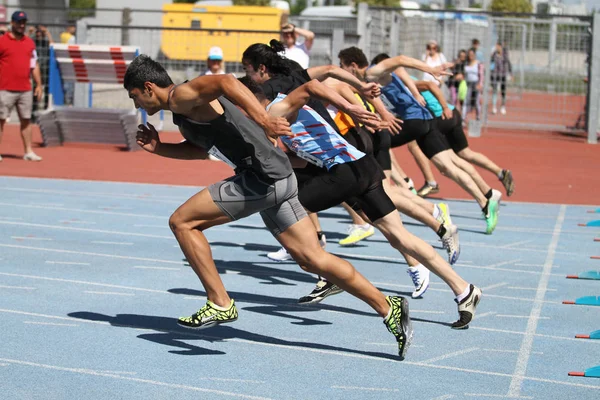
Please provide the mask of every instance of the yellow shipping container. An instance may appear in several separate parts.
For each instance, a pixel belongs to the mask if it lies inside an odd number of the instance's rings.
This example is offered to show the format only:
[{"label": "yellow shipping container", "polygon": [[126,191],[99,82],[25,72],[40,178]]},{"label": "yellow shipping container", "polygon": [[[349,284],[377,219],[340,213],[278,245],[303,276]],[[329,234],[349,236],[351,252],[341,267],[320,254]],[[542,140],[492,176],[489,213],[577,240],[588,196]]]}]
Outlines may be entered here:
[{"label": "yellow shipping container", "polygon": [[206,60],[209,49],[213,46],[219,46],[223,50],[225,62],[240,62],[244,50],[253,43],[267,43],[273,38],[279,39],[278,34],[269,32],[278,32],[282,24],[287,21],[288,13],[280,8],[253,6],[218,6],[194,4],[164,4],[163,9],[162,27],[167,29],[162,30],[161,37],[161,55],[165,58],[171,60],[202,61]]}]

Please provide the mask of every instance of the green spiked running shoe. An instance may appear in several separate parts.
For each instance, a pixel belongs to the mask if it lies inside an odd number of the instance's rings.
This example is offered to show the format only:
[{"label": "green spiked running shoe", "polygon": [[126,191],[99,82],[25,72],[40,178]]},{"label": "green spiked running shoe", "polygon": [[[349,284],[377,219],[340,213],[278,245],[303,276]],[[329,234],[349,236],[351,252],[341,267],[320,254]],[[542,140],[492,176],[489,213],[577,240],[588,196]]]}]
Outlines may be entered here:
[{"label": "green spiked running shoe", "polygon": [[487,207],[487,214],[485,215],[486,223],[486,234],[490,234],[494,231],[497,224],[498,214],[499,205],[497,201],[493,199],[489,199]]},{"label": "green spiked running shoe", "polygon": [[228,323],[236,321],[238,317],[238,312],[233,299],[232,298],[229,308],[226,310],[221,310],[221,307],[217,306],[209,300],[207,302],[200,310],[191,316],[187,317],[180,317],[177,322],[180,325],[187,328],[198,329],[204,329],[219,324]]},{"label": "green spiked running shoe", "polygon": [[387,296],[386,299],[391,308],[389,315],[383,321],[389,331],[396,337],[400,359],[404,360],[406,352],[411,344],[413,336],[413,332],[412,323],[409,316],[409,311],[408,302],[404,297],[398,296]]}]

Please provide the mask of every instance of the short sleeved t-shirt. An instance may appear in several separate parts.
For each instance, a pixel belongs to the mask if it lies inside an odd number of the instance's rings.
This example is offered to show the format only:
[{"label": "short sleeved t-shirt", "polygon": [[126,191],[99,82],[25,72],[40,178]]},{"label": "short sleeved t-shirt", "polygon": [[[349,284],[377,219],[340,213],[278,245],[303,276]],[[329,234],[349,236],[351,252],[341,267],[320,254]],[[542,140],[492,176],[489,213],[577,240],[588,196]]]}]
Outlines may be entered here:
[{"label": "short sleeved t-shirt", "polygon": [[298,63],[301,67],[305,69],[309,67],[309,51],[304,42],[302,43],[297,42],[294,47],[285,49],[284,54],[285,57]]},{"label": "short sleeved t-shirt", "polygon": [[17,40],[12,34],[8,33],[0,37],[0,90],[17,91],[29,91],[32,89],[31,84],[31,69],[35,67],[37,59],[36,47],[34,41],[26,35]]}]

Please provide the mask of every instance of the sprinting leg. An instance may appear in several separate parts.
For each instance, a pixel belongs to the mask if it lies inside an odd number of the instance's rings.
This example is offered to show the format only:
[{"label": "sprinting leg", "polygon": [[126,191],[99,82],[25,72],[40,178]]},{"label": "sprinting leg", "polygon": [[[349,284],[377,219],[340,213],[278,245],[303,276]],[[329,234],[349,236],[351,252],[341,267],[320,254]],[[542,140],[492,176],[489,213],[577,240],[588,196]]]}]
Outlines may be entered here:
[{"label": "sprinting leg", "polygon": [[415,141],[411,141],[413,142],[408,143],[408,148],[416,162],[424,177],[425,181],[424,185],[417,191],[418,195],[422,197],[425,197],[429,195],[439,193],[439,186],[436,181],[429,163],[429,161],[423,153]]},{"label": "sprinting leg", "polygon": [[502,169],[496,164],[482,153],[476,152],[468,147],[458,152],[458,156],[467,161],[473,164],[489,171],[498,177],[502,173]]}]

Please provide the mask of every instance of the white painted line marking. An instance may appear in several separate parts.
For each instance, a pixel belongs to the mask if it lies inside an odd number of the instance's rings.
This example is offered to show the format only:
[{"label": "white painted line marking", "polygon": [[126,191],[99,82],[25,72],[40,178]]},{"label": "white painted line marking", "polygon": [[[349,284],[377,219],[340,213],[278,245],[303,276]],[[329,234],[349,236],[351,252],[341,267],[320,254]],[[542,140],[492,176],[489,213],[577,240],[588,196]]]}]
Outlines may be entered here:
[{"label": "white painted line marking", "polygon": [[41,202],[43,203],[30,202],[29,205],[42,206],[48,206],[61,207],[65,205],[62,203],[51,203]]},{"label": "white painted line marking", "polygon": [[71,326],[76,327],[79,325],[73,324],[54,323],[48,322],[29,321],[23,321],[23,323],[28,324],[44,325],[55,326]]},{"label": "white painted line marking", "polygon": [[[594,340],[583,340],[572,337],[567,337],[550,335],[542,334],[535,334],[535,337],[539,337],[553,339],[561,340],[574,341],[580,343],[585,343],[595,345],[599,345],[600,341]],[[510,334],[525,335],[526,332],[506,330],[500,329],[481,327],[476,327],[470,326],[469,330],[470,329],[482,330],[485,331]]]},{"label": "white painted line marking", "polygon": [[[523,287],[517,287],[512,286],[507,288],[507,289],[520,290],[536,290],[537,292],[537,288]],[[557,291],[557,289],[547,289],[545,290],[549,292],[552,291]]]},{"label": "white painted line marking", "polygon": [[46,261],[44,262],[48,264],[67,265],[81,265],[88,266],[92,265],[90,263],[82,262],[76,262],[58,261]]},{"label": "white painted line marking", "polygon": [[565,217],[566,209],[566,205],[561,205],[556,221],[551,241],[548,248],[548,253],[540,279],[534,302],[527,325],[526,331],[522,342],[514,372],[514,375],[511,381],[507,396],[513,397],[520,396],[522,386],[525,376],[534,339],[544,300],[557,247],[562,227]]},{"label": "white painted line marking", "polygon": [[0,363],[0,366],[7,366],[10,364],[4,363]]},{"label": "white painted line marking", "polygon": [[430,400],[447,400],[455,397],[455,396],[448,394],[444,395],[441,396],[437,397],[436,397]]},{"label": "white painted line marking", "polygon": [[98,376],[122,380],[173,388],[221,395],[256,400],[271,400],[268,398],[248,395],[240,393],[230,392],[212,389],[170,383],[152,380],[123,376],[116,374],[111,374],[93,370],[80,368],[72,368],[17,360],[0,358],[0,361],[7,362],[12,364],[23,365],[39,368],[69,372],[86,375]]},{"label": "white painted line marking", "polygon": [[[531,316],[527,315],[528,316],[522,315],[510,315],[498,314],[497,317],[510,318],[528,318]],[[551,319],[548,317],[539,317],[539,319]]]},{"label": "white painted line marking", "polygon": [[161,216],[146,214],[142,214],[126,213],[110,211],[93,210],[68,208],[54,207],[36,206],[26,205],[15,203],[5,203],[1,202],[0,206],[27,208],[50,210],[62,211],[66,211],[70,214],[77,212],[83,213],[105,215],[113,215],[134,217],[138,217],[148,219],[160,219],[168,222],[168,216]]},{"label": "white painted line marking", "polygon": [[243,379],[223,378],[209,378],[203,377],[205,378],[197,378],[200,380],[218,381],[227,382],[252,383],[257,384],[262,384],[267,383],[266,381],[248,380]]},{"label": "white painted line marking", "polygon": [[146,266],[134,266],[133,268],[137,269],[141,269],[160,270],[181,271],[183,269],[179,268],[164,267]]},{"label": "white painted line marking", "polygon": [[107,295],[129,296],[135,296],[135,294],[131,293],[112,292],[96,291],[84,291],[84,293],[92,294]]},{"label": "white painted line marking", "polygon": [[16,217],[0,217],[0,220],[7,220],[22,221],[23,219],[24,218]]},{"label": "white painted line marking", "polygon": [[485,291],[489,291],[489,290],[501,287],[508,285],[508,283],[507,282],[504,282],[496,284],[481,288],[481,290],[485,292]]},{"label": "white painted line marking", "polygon": [[539,267],[541,268],[545,266],[542,264],[536,264],[520,263],[516,263],[513,265],[517,266],[530,267]]},{"label": "white painted line marking", "polygon": [[384,388],[374,387],[368,387],[348,386],[332,386],[330,387],[334,389],[351,390],[367,391],[384,392],[398,392],[401,390],[397,389]]},{"label": "white painted line marking", "polygon": [[[189,332],[154,329],[146,329],[148,330],[169,333],[174,333],[191,337],[196,337],[210,339],[217,339],[224,342],[233,342],[267,347],[280,348],[296,351],[301,351],[309,353],[314,353],[361,359],[379,362],[393,363],[397,366],[397,360],[377,357],[361,354],[349,353],[338,351],[316,349],[280,344],[250,341],[251,340],[233,338],[225,339],[221,337],[198,334]],[[450,366],[427,364],[404,360],[404,364],[422,367],[474,374],[503,377],[514,377],[510,374],[479,370],[468,369]],[[0,309],[0,312],[50,318],[54,319],[67,320],[111,326],[110,322],[102,321],[94,321],[75,318],[46,315],[13,310]],[[600,385],[591,385],[533,377],[524,377],[529,381],[551,383],[565,386],[600,389]],[[584,341],[572,338],[572,340],[582,343],[594,343],[598,344],[599,341]],[[5,359],[0,358],[0,362],[13,362],[13,360]],[[556,337],[559,339],[571,339],[571,338]],[[130,327],[136,329],[140,327]],[[546,336],[537,334],[536,336]]]},{"label": "white painted line marking", "polygon": [[461,355],[470,353],[479,350],[479,348],[475,347],[471,348],[469,348],[450,353],[437,357],[421,361],[420,363],[423,364],[432,364],[438,361]]},{"label": "white painted line marking", "polygon": [[168,224],[159,225],[155,225],[139,224],[135,224],[132,226],[137,227],[142,227],[159,228],[168,228]]},{"label": "white painted line marking", "polygon": [[106,370],[102,371],[98,371],[98,372],[105,373],[121,375],[134,375],[138,374],[136,372],[122,371],[115,371]]},{"label": "white painted line marking", "polygon": [[28,235],[27,237],[21,236],[11,236],[12,239],[19,240],[30,240],[47,241],[51,241],[54,239],[50,238],[30,237]]},{"label": "white painted line marking", "polygon": [[61,230],[82,232],[101,233],[116,235],[154,238],[169,239],[175,240],[174,236],[166,236],[147,234],[132,232],[113,231],[88,228],[73,227],[60,225],[48,225],[42,224],[26,223],[10,222],[0,221],[0,224],[11,225],[27,226],[37,228],[45,228]]},{"label": "white painted line marking", "polygon": [[476,314],[476,319],[478,320],[485,317],[492,316],[496,314],[496,312],[489,311],[491,312],[488,312],[480,314]]},{"label": "white painted line marking", "polygon": [[133,287],[92,282],[75,280],[38,276],[8,273],[0,272],[0,275],[20,277],[24,278],[54,281],[87,285],[113,288],[133,290],[147,292],[156,293],[171,294],[167,291],[163,290],[157,290],[142,288]]},{"label": "white painted line marking", "polygon": [[[498,349],[480,349],[483,351],[491,352],[510,353],[518,353],[518,350],[514,350]],[[542,355],[545,353],[541,352],[532,352],[532,354],[537,354]]]},{"label": "white painted line marking", "polygon": [[[397,347],[397,343],[392,343],[388,342],[384,343],[372,342],[367,342],[364,344],[369,345],[377,346],[392,347]],[[412,344],[411,343],[410,348],[422,348],[426,346],[422,345],[416,345]]]},{"label": "white painted line marking", "polygon": [[88,221],[72,220],[61,220],[58,222],[68,224],[83,224],[94,225],[97,223],[95,222]]},{"label": "white painted line marking", "polygon": [[91,241],[91,243],[97,244],[101,244],[118,245],[122,245],[131,246],[135,243],[127,242],[120,242],[102,241]]},{"label": "white painted line marking", "polygon": [[32,287],[14,286],[4,285],[0,285],[0,288],[11,289],[31,290],[36,290],[36,288]]},{"label": "white painted line marking", "polygon": [[527,399],[533,399],[533,397],[529,396],[513,396],[494,394],[473,393],[465,393],[464,395],[468,397],[482,397],[503,398],[508,398]]},{"label": "white painted line marking", "polygon": [[535,241],[532,239],[530,240],[525,240],[512,243],[505,245],[499,246],[504,249],[509,249],[515,246],[517,246],[532,242]]},{"label": "white painted line marking", "polygon": [[57,190],[43,189],[37,189],[13,187],[1,187],[2,190],[18,191],[40,193],[48,193],[61,194],[71,196],[76,195],[86,197],[105,197],[117,199],[124,199],[157,201],[157,199],[173,199],[168,203],[172,203],[176,201],[182,202],[190,196],[184,196],[182,197],[153,195],[149,196],[141,194],[109,193],[104,192],[82,191]]}]

